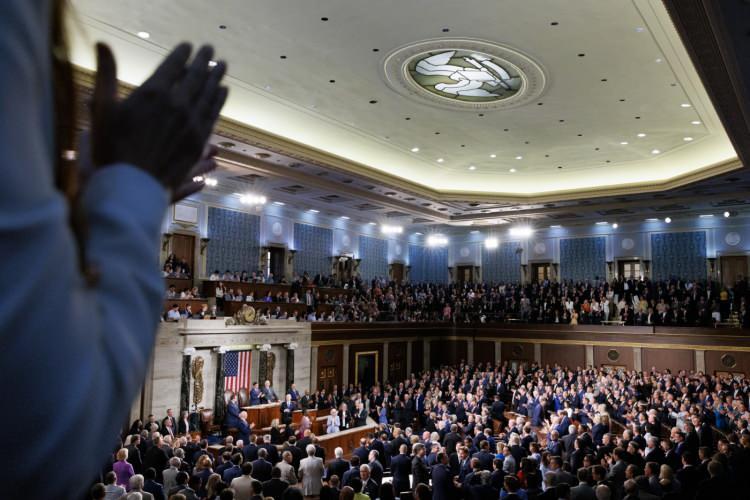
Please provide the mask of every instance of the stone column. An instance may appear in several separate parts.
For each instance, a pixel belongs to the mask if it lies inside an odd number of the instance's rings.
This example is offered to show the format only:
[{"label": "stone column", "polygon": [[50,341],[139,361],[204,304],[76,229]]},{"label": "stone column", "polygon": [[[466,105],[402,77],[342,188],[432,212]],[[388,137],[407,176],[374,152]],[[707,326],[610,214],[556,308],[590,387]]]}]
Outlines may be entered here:
[{"label": "stone column", "polygon": [[268,377],[268,353],[265,351],[259,351],[258,354],[259,361],[258,366],[259,370],[258,377],[259,387],[263,389],[265,381]]},{"label": "stone column", "polygon": [[427,339],[423,339],[423,361],[422,363],[423,369],[427,369],[431,368],[430,363],[431,365],[430,356],[430,341]]},{"label": "stone column", "polygon": [[537,363],[541,364],[542,360],[541,359],[541,344],[535,342],[534,347],[534,361]]},{"label": "stone column", "polygon": [[317,389],[318,365],[318,346],[313,345],[311,348],[310,373],[310,393],[312,394]]},{"label": "stone column", "polygon": [[468,339],[467,341],[466,339],[467,345],[467,358],[466,362],[470,365],[474,365],[474,343],[473,339]]},{"label": "stone column", "polygon": [[642,365],[642,349],[639,347],[634,347],[633,349],[634,361],[634,369],[637,371],[641,371],[643,370]]},{"label": "stone column", "polygon": [[389,342],[383,342],[383,350],[382,371],[380,379],[380,383],[384,383],[389,377],[388,369],[389,365],[388,361],[389,351]]},{"label": "stone column", "polygon": [[342,376],[342,384],[344,388],[348,387],[349,383],[349,366],[350,344],[343,344]]},{"label": "stone column", "polygon": [[251,380],[259,382],[259,386],[262,387],[264,381],[261,380],[260,367],[260,352],[256,349],[251,349]]},{"label": "stone column", "polygon": [[705,373],[706,369],[705,356],[705,350],[695,350],[695,367],[696,371],[703,372]]},{"label": "stone column", "polygon": [[220,349],[217,354],[216,361],[216,378],[215,387],[214,410],[214,422],[223,422],[225,411],[224,391],[225,383],[224,359],[225,353],[223,349]]},{"label": "stone column", "polygon": [[291,343],[286,346],[286,384],[285,382],[287,392],[291,391],[291,385],[294,381],[294,373],[295,351],[297,344],[295,343]]},{"label": "stone column", "polygon": [[592,345],[586,345],[585,348],[585,368],[589,367],[594,365],[594,346]]},{"label": "stone column", "polygon": [[409,340],[408,342],[407,340],[406,361],[406,368],[407,376],[410,376],[412,372],[412,357],[413,341]]},{"label": "stone column", "polygon": [[183,352],[182,373],[181,377],[180,406],[180,411],[190,411],[190,391],[191,369],[191,360],[192,356],[195,352],[195,348],[186,348]]},{"label": "stone column", "polygon": [[496,364],[501,363],[502,361],[502,341],[498,340],[497,339],[494,343],[495,363]]}]

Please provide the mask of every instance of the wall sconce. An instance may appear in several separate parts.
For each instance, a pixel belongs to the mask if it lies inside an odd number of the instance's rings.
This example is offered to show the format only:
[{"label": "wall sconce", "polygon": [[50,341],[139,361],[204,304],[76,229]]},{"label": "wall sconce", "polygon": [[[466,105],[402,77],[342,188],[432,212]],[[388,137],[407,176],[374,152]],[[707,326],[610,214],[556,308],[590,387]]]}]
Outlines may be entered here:
[{"label": "wall sconce", "polygon": [[229,350],[227,346],[217,346],[219,347],[215,347],[213,350],[215,353],[224,354]]},{"label": "wall sconce", "polygon": [[197,350],[193,347],[188,347],[183,350],[183,354],[186,356],[190,356],[195,355],[196,351]]},{"label": "wall sconce", "polygon": [[200,254],[203,255],[207,247],[209,242],[210,242],[210,238],[201,238],[200,241]]},{"label": "wall sconce", "polygon": [[285,346],[288,350],[294,350],[298,348],[298,343],[294,342],[290,343]]},{"label": "wall sconce", "polygon": [[271,351],[272,347],[271,344],[270,344],[267,343],[260,346],[259,345],[259,350],[262,352],[267,352]]},{"label": "wall sconce", "polygon": [[163,233],[162,238],[162,251],[166,251],[171,240],[174,234],[170,233]]}]

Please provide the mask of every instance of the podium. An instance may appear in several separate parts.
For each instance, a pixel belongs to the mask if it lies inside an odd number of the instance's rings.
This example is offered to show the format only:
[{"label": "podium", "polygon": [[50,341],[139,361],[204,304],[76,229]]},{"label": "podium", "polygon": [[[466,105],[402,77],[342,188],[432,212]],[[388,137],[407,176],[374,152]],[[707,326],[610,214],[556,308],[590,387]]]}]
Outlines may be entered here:
[{"label": "podium", "polygon": [[251,406],[246,407],[242,407],[242,410],[246,411],[248,415],[247,419],[249,423],[255,423],[255,429],[262,429],[270,426],[273,419],[280,419],[280,403],[270,403]]}]

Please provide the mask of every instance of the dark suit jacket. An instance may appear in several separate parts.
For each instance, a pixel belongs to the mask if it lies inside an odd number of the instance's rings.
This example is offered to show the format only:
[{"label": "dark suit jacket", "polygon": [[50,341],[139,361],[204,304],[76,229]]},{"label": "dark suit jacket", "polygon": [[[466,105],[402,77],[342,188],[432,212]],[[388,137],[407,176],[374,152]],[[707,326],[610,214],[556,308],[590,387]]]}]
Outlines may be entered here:
[{"label": "dark suit jacket", "polygon": [[165,500],[165,495],[162,484],[156,482],[152,480],[146,480],[143,487],[143,491],[151,493],[155,500]]},{"label": "dark suit jacket", "polygon": [[416,489],[418,484],[423,483],[429,486],[429,479],[430,471],[425,463],[420,457],[414,456],[411,461],[412,479],[412,489]]},{"label": "dark suit jacket", "polygon": [[393,482],[396,493],[397,497],[401,492],[410,490],[409,476],[411,472],[411,463],[408,457],[402,453],[392,458],[391,463],[391,470],[393,477]]},{"label": "dark suit jacket", "polygon": [[368,464],[370,468],[370,476],[379,486],[382,484],[383,474],[384,473],[383,468],[379,461],[375,460],[376,461],[369,462]]},{"label": "dark suit jacket", "polygon": [[281,500],[284,491],[289,487],[289,483],[277,478],[273,478],[269,480],[262,483],[262,489],[264,497],[272,496],[275,500]]},{"label": "dark suit jacket", "polygon": [[336,475],[341,482],[345,473],[350,467],[349,462],[343,459],[337,458],[329,464],[327,469],[326,478],[330,478],[332,475]]},{"label": "dark suit jacket", "polygon": [[366,447],[359,446],[353,450],[353,455],[354,455],[358,456],[360,460],[360,464],[364,464],[368,463],[368,459],[369,451]]},{"label": "dark suit jacket", "polygon": [[431,500],[453,500],[455,489],[450,471],[447,465],[440,464],[433,466],[431,476],[432,474],[433,495]]},{"label": "dark suit jacket", "polygon": [[362,492],[369,496],[372,500],[376,500],[379,496],[379,487],[377,483],[370,477],[367,482],[363,484],[363,488]]},{"label": "dark suit jacket", "polygon": [[157,472],[157,476],[161,476],[161,472],[166,469],[169,458],[165,450],[156,446],[152,446],[147,452],[144,459],[144,471],[149,468],[154,468]]},{"label": "dark suit jacket", "polygon": [[354,478],[360,478],[359,468],[351,467],[343,475],[341,483],[342,487],[345,486],[350,486],[350,481]]},{"label": "dark suit jacket", "polygon": [[252,462],[252,477],[257,480],[263,482],[267,481],[271,479],[271,473],[273,467],[271,463],[266,460],[260,459],[260,458]]}]

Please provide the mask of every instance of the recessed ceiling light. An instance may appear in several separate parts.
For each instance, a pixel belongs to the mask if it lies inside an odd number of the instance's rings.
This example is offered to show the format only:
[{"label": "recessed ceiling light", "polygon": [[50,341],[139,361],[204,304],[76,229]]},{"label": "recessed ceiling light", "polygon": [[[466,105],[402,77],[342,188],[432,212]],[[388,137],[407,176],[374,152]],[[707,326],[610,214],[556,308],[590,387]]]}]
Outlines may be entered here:
[{"label": "recessed ceiling light", "polygon": [[598,221],[600,222],[596,222],[595,225],[606,225],[609,223],[606,221]]},{"label": "recessed ceiling light", "polygon": [[697,120],[693,120],[695,121],[691,121],[691,124],[694,125],[701,125],[701,121]]},{"label": "recessed ceiling light", "polygon": [[477,234],[481,231],[477,230],[474,230],[470,231],[470,234]]},{"label": "recessed ceiling light", "polygon": [[662,58],[656,58],[655,61],[656,63],[660,63],[664,61],[663,60]]},{"label": "recessed ceiling light", "polygon": [[420,236],[424,234],[420,232],[416,232],[412,234],[415,234],[413,235]]},{"label": "recessed ceiling light", "polygon": [[351,218],[348,216],[344,216],[346,215],[339,217],[344,220],[348,220]]},{"label": "recessed ceiling light", "polygon": [[612,226],[613,229],[617,229],[619,226],[619,224],[617,223],[613,223]]},{"label": "recessed ceiling light", "polygon": [[561,227],[563,226],[559,225],[552,225],[548,227],[550,227],[550,229],[562,228]]},{"label": "recessed ceiling light", "polygon": [[284,206],[285,204],[284,202],[278,201],[274,201],[273,203],[278,206]]},{"label": "recessed ceiling light", "polygon": [[149,39],[150,37],[150,33],[145,31],[139,31],[138,33],[137,31],[137,36],[142,39]]},{"label": "recessed ceiling light", "polygon": [[729,218],[731,214],[730,213],[729,211],[725,211],[723,214],[725,218]]},{"label": "recessed ceiling light", "polygon": [[312,213],[319,213],[319,210],[314,209],[310,209],[309,212]]},{"label": "recessed ceiling light", "polygon": [[439,163],[443,163],[444,161],[444,159],[442,158],[438,158],[436,161]]},{"label": "recessed ceiling light", "polygon": [[264,88],[267,92],[268,91],[272,90],[272,89],[271,85],[265,85]]},{"label": "recessed ceiling light", "polygon": [[621,141],[620,144],[623,145],[627,145],[630,144],[626,141]]},{"label": "recessed ceiling light", "polygon": [[509,169],[510,174],[511,173],[515,173],[517,170],[514,168],[510,168],[512,169]]},{"label": "recessed ceiling light", "polygon": [[646,218],[645,221],[648,222],[657,222],[660,220],[657,218]]},{"label": "recessed ceiling light", "polygon": [[671,223],[672,220],[671,217],[666,217],[664,220],[664,222],[668,224]]},{"label": "recessed ceiling light", "polygon": [[496,158],[497,155],[495,154],[490,154],[490,158],[494,158],[492,159]]},{"label": "recessed ceiling light", "polygon": [[205,185],[212,187],[218,186],[217,185],[218,183],[217,179],[213,178],[206,177],[204,180]]},{"label": "recessed ceiling light", "polygon": [[523,158],[523,157],[519,155],[520,156],[516,156],[515,159],[518,160],[522,160]]},{"label": "recessed ceiling light", "polygon": [[693,141],[693,137],[690,137],[688,136],[683,138],[683,141],[688,142],[689,142]]},{"label": "recessed ceiling light", "polygon": [[476,168],[476,166],[472,165],[471,165],[467,168],[470,170],[475,170]]},{"label": "recessed ceiling light", "polygon": [[644,32],[645,30],[645,28],[643,27],[637,27],[636,26],[635,31],[641,33],[639,32]]},{"label": "recessed ceiling light", "polygon": [[216,61],[212,60],[211,59],[208,63],[209,68],[210,67],[213,67],[217,66],[218,63]]},{"label": "recessed ceiling light", "polygon": [[652,154],[657,155],[661,153],[662,152],[658,149],[653,149],[651,152]]},{"label": "recessed ceiling light", "polygon": [[700,217],[698,218],[711,218],[715,216],[712,214],[702,214],[698,216]]},{"label": "recessed ceiling light", "polygon": [[690,108],[691,106],[691,104],[687,103],[682,103],[680,106],[683,108]]},{"label": "recessed ceiling light", "polygon": [[646,134],[644,133],[639,133],[638,132],[637,137],[641,138],[646,137]]},{"label": "recessed ceiling light", "polygon": [[416,153],[420,151],[419,147],[413,147],[412,149],[411,147],[411,152],[412,152]]}]

